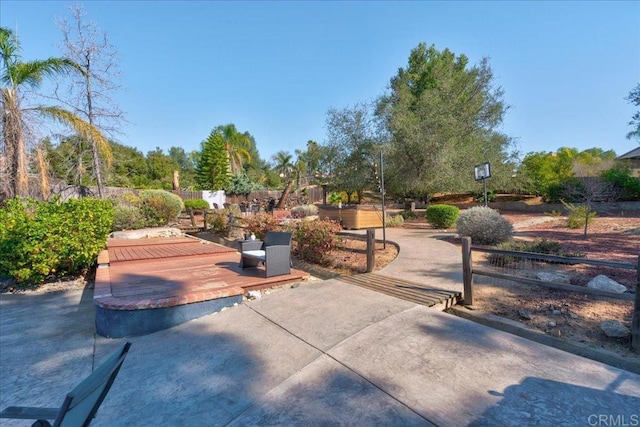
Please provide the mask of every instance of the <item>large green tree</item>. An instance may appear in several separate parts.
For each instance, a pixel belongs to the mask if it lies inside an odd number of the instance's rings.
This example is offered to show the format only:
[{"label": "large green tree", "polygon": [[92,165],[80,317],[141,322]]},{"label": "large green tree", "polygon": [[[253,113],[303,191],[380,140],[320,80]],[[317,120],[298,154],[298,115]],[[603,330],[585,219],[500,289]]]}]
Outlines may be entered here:
[{"label": "large green tree", "polygon": [[202,142],[200,152],[196,164],[196,181],[200,189],[205,190],[217,191],[226,188],[230,179],[229,159],[224,136],[220,130],[214,128],[206,140]]},{"label": "large green tree", "polygon": [[38,88],[45,77],[50,77],[71,71],[83,72],[82,68],[75,62],[67,58],[52,58],[24,62],[19,58],[20,46],[16,36],[8,28],[0,28],[0,89],[2,105],[2,141],[0,141],[0,149],[6,158],[0,171],[0,182],[7,197],[29,196],[28,179],[27,135],[29,135],[29,115],[36,114],[53,119],[73,128],[78,135],[86,139],[95,141],[99,144],[109,144],[98,129],[75,114],[58,106],[26,105],[22,89],[27,87]]},{"label": "large green tree", "polygon": [[382,141],[377,131],[377,126],[375,118],[372,112],[372,105],[362,103],[341,110],[333,109],[328,110],[326,125],[327,129],[327,151],[331,156],[330,167],[331,182],[336,189],[346,191],[349,196],[355,192],[360,200],[364,190],[379,189],[377,166]]},{"label": "large green tree", "polygon": [[391,79],[390,92],[379,99],[378,114],[384,121],[391,138],[386,157],[385,181],[388,190],[398,194],[411,195],[427,195],[437,192],[473,190],[477,184],[473,180],[473,165],[487,161],[491,162],[493,177],[506,177],[511,175],[513,166],[508,149],[512,141],[497,130],[502,121],[507,108],[504,103],[502,90],[494,84],[493,74],[487,59],[483,58],[478,65],[471,66],[466,55],[456,55],[448,49],[441,51],[422,43],[411,51],[406,68],[400,68],[396,76]]}]

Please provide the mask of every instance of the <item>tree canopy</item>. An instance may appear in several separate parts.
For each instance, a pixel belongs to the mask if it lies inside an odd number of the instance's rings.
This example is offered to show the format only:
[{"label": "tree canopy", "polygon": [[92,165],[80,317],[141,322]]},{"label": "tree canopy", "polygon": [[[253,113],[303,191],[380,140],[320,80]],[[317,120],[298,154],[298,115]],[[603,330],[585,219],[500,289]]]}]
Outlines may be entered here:
[{"label": "tree canopy", "polygon": [[511,176],[513,167],[508,150],[511,144],[511,139],[497,131],[507,109],[502,99],[503,91],[494,85],[492,71],[486,58],[482,59],[478,65],[470,66],[466,55],[456,55],[448,49],[442,51],[422,43],[411,51],[407,66],[399,69],[397,75],[391,79],[390,92],[380,99],[377,112],[384,122],[390,137],[387,153],[387,168],[385,177],[387,188],[395,193],[415,196],[450,191],[464,191],[474,188],[473,165],[488,161],[492,162],[492,174],[495,179]]},{"label": "tree canopy", "polygon": [[377,161],[382,143],[381,138],[377,131],[377,127],[372,105],[362,103],[341,110],[330,109],[327,114],[327,148],[328,162],[332,184],[336,189],[346,191],[348,195],[355,192],[361,198],[363,190],[378,189]]}]

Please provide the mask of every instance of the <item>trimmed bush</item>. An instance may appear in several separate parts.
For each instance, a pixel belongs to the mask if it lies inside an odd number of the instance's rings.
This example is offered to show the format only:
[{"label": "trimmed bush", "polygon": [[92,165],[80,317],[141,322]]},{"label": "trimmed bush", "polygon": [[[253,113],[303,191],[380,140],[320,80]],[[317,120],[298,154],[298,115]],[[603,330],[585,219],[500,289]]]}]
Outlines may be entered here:
[{"label": "trimmed bush", "polygon": [[340,240],[337,234],[341,230],[341,226],[337,222],[329,220],[316,220],[314,221],[302,221],[297,224],[293,231],[293,240],[297,242],[297,250],[299,258],[307,261],[321,264],[325,263],[324,255],[336,247]]},{"label": "trimmed bush", "polygon": [[29,199],[10,199],[0,212],[0,274],[15,278],[18,283],[40,283],[49,276],[58,276],[78,273],[87,268],[96,260],[98,254],[104,247],[113,222],[114,211],[110,201],[90,198],[81,198],[61,202],[57,199],[49,202],[39,202]]},{"label": "trimmed bush", "polygon": [[145,190],[140,193],[140,209],[145,220],[146,226],[166,226],[170,222],[175,221],[184,208],[184,204],[179,196],[164,190]]},{"label": "trimmed bush", "polygon": [[194,210],[202,210],[209,209],[210,207],[209,203],[205,200],[201,199],[189,199],[184,201],[184,207],[186,208],[190,208]]},{"label": "trimmed bush", "polygon": [[291,209],[291,216],[294,218],[302,218],[310,216],[318,215],[318,206],[311,204],[302,205],[296,206]]},{"label": "trimmed bush", "polygon": [[425,214],[425,219],[435,227],[441,229],[446,229],[455,225],[459,215],[459,207],[443,204],[435,204],[427,207]]},{"label": "trimmed bush", "polygon": [[491,245],[501,243],[510,240],[513,234],[513,226],[496,211],[487,207],[473,207],[462,212],[458,218],[457,223],[457,231],[460,236],[470,236],[474,244]]}]

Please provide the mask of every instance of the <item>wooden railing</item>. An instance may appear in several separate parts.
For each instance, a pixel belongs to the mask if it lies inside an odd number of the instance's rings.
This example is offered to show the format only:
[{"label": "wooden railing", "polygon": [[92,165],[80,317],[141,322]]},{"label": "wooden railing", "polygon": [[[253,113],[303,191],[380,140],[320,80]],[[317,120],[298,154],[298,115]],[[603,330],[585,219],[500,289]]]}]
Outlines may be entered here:
[{"label": "wooden railing", "polygon": [[[634,300],[634,309],[632,317],[632,347],[635,352],[640,352],[640,253],[638,257],[636,264],[615,262],[591,259],[559,256],[536,253],[512,251],[473,246],[470,237],[462,237],[463,292],[464,305],[473,305],[474,276],[482,276],[514,281],[528,284],[598,296],[623,300]],[[636,276],[635,293],[617,293],[594,289],[586,287],[555,282],[551,282],[509,274],[505,274],[480,267],[473,266],[472,257],[472,251],[525,259],[571,265],[580,264],[622,269],[636,270]]]}]

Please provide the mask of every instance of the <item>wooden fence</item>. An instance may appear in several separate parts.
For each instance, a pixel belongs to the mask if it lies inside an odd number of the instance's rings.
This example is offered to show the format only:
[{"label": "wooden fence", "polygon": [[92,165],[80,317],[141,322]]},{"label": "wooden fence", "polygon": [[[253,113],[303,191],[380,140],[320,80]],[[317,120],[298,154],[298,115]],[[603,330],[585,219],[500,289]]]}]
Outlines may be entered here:
[{"label": "wooden fence", "polygon": [[[638,258],[636,264],[624,263],[582,258],[567,257],[535,253],[502,250],[471,246],[471,237],[462,237],[462,259],[464,291],[463,296],[465,305],[473,305],[474,276],[482,276],[513,281],[528,284],[575,292],[597,296],[623,300],[634,300],[634,305],[632,320],[632,348],[635,352],[640,353],[640,254]],[[571,265],[580,264],[621,269],[636,270],[635,293],[618,293],[592,289],[587,287],[555,282],[551,282],[509,274],[502,273],[479,267],[474,267],[472,261],[472,251],[481,252],[515,258],[532,260]]]}]

